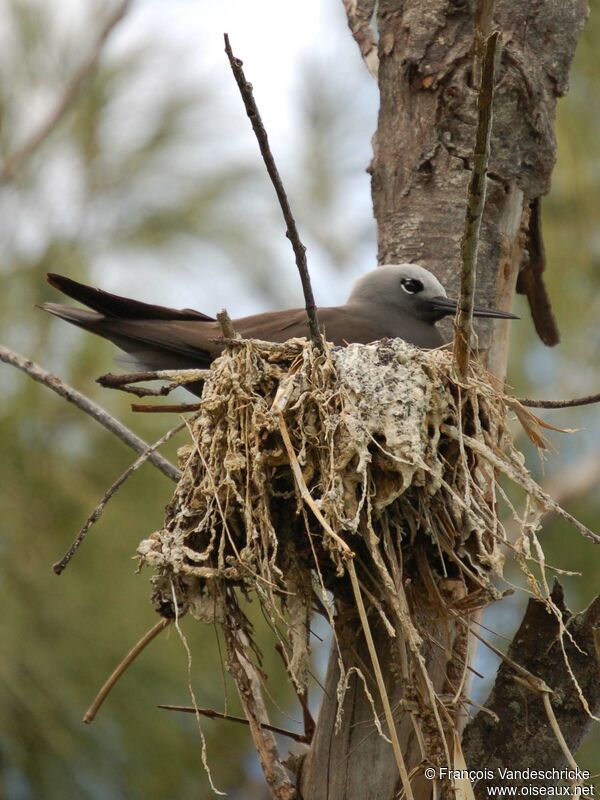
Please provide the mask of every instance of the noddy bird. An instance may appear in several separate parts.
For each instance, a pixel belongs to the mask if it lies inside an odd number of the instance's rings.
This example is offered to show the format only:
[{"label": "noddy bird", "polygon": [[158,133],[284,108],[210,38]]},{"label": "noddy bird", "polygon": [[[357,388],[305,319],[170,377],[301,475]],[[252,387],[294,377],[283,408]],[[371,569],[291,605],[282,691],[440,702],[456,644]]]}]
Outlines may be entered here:
[{"label": "noddy bird", "polygon": [[[49,273],[48,283],[92,310],[86,310],[55,303],[44,303],[41,308],[60,318],[109,340],[129,355],[128,362],[143,370],[207,368],[223,349],[223,344],[218,341],[222,334],[219,324],[214,318],[192,309],[177,310],[118,296],[77,282],[64,276]],[[356,280],[345,306],[318,308],[318,318],[327,340],[337,345],[368,343],[385,338],[400,338],[418,347],[429,349],[444,345],[444,339],[434,323],[456,312],[457,302],[448,298],[445,289],[436,277],[421,265],[404,263],[380,266]],[[308,335],[306,309],[290,309],[263,313],[232,320],[234,328],[242,337],[278,342]],[[472,313],[477,317],[516,319],[515,315],[495,309],[475,306]],[[188,390],[201,395],[201,385],[189,385]]]}]

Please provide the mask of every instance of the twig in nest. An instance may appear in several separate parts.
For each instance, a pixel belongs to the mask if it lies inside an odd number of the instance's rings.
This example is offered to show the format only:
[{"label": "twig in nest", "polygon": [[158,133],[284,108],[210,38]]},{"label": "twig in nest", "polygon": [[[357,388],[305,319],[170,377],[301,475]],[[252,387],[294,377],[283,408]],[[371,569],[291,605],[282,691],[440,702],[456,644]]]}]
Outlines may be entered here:
[{"label": "twig in nest", "polygon": [[[104,388],[117,389],[140,397],[153,396],[165,396],[178,387],[204,380],[209,376],[211,370],[203,369],[184,369],[180,370],[163,370],[116,374],[109,373],[101,376],[95,380]],[[170,381],[168,385],[159,388],[137,387],[130,385],[142,382],[155,380]]]},{"label": "twig in nest", "polygon": [[[145,453],[150,445],[117,420],[105,410],[54,375],[30,360],[0,345],[0,360],[12,365],[26,373],[34,380],[46,386],[90,416],[139,454]],[[153,452],[149,457],[149,461],[168,477],[175,482],[179,481],[181,474],[179,470],[159,453]]]},{"label": "twig in nest", "polygon": [[524,398],[513,398],[522,405],[527,407],[547,409],[555,409],[575,407],[593,404],[600,402],[600,394],[595,394],[582,397],[564,400],[544,400]]},{"label": "twig in nest", "polygon": [[183,413],[197,411],[202,407],[199,403],[163,404],[155,405],[139,404],[131,403],[131,409],[133,412],[146,413]]},{"label": "twig in nest", "polygon": [[257,140],[264,163],[276,193],[287,228],[286,235],[291,243],[294,252],[296,264],[299,272],[303,290],[310,334],[314,345],[320,347],[320,331],[316,307],[306,260],[306,249],[300,239],[295,220],[291,210],[287,196],[269,144],[268,137],[253,95],[252,85],[246,80],[243,69],[243,62],[234,56],[230,44],[228,35],[224,33],[225,49],[233,74],[237,84],[248,116]]},{"label": "twig in nest", "polygon": [[[190,706],[160,704],[156,707],[166,710],[175,711],[184,713],[199,714],[208,718],[220,719],[237,723],[249,726],[249,722],[247,718],[235,716],[210,709],[201,708]],[[300,743],[309,743],[310,739],[304,734],[299,734],[295,732],[265,723],[261,723],[262,728],[292,739]]]},{"label": "twig in nest", "polygon": [[100,32],[91,52],[69,81],[62,95],[49,115],[38,128],[25,141],[6,157],[0,169],[0,184],[10,181],[22,164],[39,148],[61,121],[65,114],[78,98],[85,83],[95,70],[106,42],[113,30],[126,14],[129,4],[129,0],[123,0],[107,20]]},{"label": "twig in nest", "polygon": [[460,297],[455,325],[454,356],[460,377],[464,380],[467,376],[473,329],[473,311],[476,277],[476,271],[480,229],[485,202],[487,165],[489,159],[497,43],[499,38],[499,32],[495,31],[487,38],[483,61],[481,82],[478,97],[478,123],[473,158],[473,167],[468,189],[467,204],[463,237],[461,243],[461,276]]},{"label": "twig in nest", "polygon": [[163,618],[150,629],[136,644],[119,664],[102,687],[91,705],[84,715],[83,720],[86,724],[90,724],[95,718],[101,706],[114,686],[122,675],[137,657],[156,636],[170,624],[174,620]]},{"label": "twig in nest", "polygon": [[92,525],[99,519],[106,505],[118,490],[133,473],[148,460],[153,453],[186,425],[184,421],[170,430],[146,450],[109,488],[104,494],[98,504],[89,516],[72,544],[63,557],[53,565],[53,570],[58,576],[62,573],[82,543]]},{"label": "twig in nest", "polygon": [[235,330],[231,319],[226,309],[223,309],[217,313],[217,320],[220,326],[223,336],[226,340],[239,339],[240,337]]}]

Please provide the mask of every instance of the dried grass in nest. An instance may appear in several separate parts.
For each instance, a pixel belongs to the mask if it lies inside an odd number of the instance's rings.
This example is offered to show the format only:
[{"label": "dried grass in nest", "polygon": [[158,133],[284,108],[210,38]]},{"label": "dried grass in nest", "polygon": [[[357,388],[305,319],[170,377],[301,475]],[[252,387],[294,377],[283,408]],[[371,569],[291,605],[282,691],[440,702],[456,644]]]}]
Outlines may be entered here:
[{"label": "dried grass in nest", "polygon": [[[441,728],[436,698],[424,667],[423,644],[427,634],[415,610],[414,596],[446,616],[459,616],[502,596],[495,585],[502,572],[505,534],[497,513],[498,478],[502,474],[524,490],[526,499],[517,551],[524,558],[533,542],[538,560],[543,561],[535,533],[544,511],[560,509],[532,480],[507,428],[507,400],[491,385],[481,365],[472,365],[468,385],[459,384],[449,351],[421,351],[399,340],[318,351],[302,339],[279,345],[252,341],[234,343],[214,364],[202,397],[201,410],[189,425],[192,443],[179,451],[183,475],[168,508],[164,527],[139,545],[140,561],[155,570],[155,601],[167,613],[176,596],[179,609],[202,619],[222,618],[233,607],[239,620],[238,589],[257,594],[276,630],[284,619],[289,635],[281,635],[290,675],[299,690],[306,685],[309,657],[306,631],[314,606],[326,612],[335,627],[335,603],[353,597],[347,578],[347,551],[352,550],[360,589],[390,634],[407,642],[410,679],[420,674],[418,703],[433,714],[436,727]],[[535,428],[535,417],[521,408],[516,409],[530,431]],[[537,596],[546,596],[543,587],[528,569],[531,587]],[[447,592],[448,584],[461,590]]]}]

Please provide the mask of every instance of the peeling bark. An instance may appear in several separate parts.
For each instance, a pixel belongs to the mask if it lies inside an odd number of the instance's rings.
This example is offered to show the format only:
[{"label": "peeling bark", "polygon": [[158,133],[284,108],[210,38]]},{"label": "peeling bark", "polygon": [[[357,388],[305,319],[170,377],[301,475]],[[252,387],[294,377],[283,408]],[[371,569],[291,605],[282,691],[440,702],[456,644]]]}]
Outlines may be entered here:
[{"label": "peeling bark", "polygon": [[[498,774],[498,769],[523,770],[529,768],[537,770],[561,769],[569,765],[551,728],[540,697],[515,680],[514,670],[504,662],[499,669],[495,684],[484,705],[499,716],[498,723],[486,714],[478,714],[465,730],[462,744],[473,768],[486,767]],[[550,699],[561,731],[571,752],[576,752],[592,723],[578,696],[572,679],[567,670],[560,644],[558,621],[541,602],[532,599],[508,652],[509,657],[546,682],[553,691]],[[583,614],[572,615],[565,604],[561,586],[556,582],[552,592],[552,599],[562,614],[564,623],[577,646],[566,636],[564,640],[569,662],[594,715],[600,712],[600,653],[596,652],[595,635],[600,627],[600,595]],[[490,782],[483,780],[475,786],[476,798],[486,798]],[[508,782],[511,786],[522,786],[536,781],[515,779]]]}]

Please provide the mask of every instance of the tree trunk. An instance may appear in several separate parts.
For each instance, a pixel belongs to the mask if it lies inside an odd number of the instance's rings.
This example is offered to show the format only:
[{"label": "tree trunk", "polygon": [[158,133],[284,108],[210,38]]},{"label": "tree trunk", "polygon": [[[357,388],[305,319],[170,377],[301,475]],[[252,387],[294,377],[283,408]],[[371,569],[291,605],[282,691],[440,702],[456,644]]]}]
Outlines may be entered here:
[{"label": "tree trunk", "polygon": [[[374,211],[378,227],[378,263],[418,262],[434,272],[452,295],[457,295],[460,272],[460,249],[476,122],[477,82],[473,67],[475,5],[467,0],[378,0],[380,110],[371,170]],[[502,50],[495,95],[491,153],[477,274],[477,303],[509,309],[520,271],[528,278],[521,281],[535,317],[551,327],[553,322],[544,292],[540,265],[533,271],[534,257],[542,251],[538,226],[530,225],[530,209],[549,188],[556,151],[554,124],[556,99],[566,91],[569,66],[587,15],[586,0],[539,0],[517,3],[512,0],[498,0],[488,25],[482,8],[482,28],[501,30]],[[338,654],[334,647],[328,669],[325,694],[314,740],[302,766],[299,785],[303,800],[391,800],[398,795],[399,781],[391,746],[374,730],[372,709],[361,682],[352,674],[339,729],[336,733]],[[479,343],[491,372],[503,381],[507,360],[509,323],[498,321],[478,326]],[[368,662],[357,619],[345,620],[340,643],[345,669]],[[389,636],[379,629],[377,642],[393,705],[402,699],[397,685]],[[398,729],[409,771],[422,760],[407,713],[398,714]],[[431,619],[431,626],[451,653],[467,644],[455,641],[444,620]],[[452,663],[440,664],[439,656],[429,660],[436,688],[440,690]],[[432,784],[422,779],[412,782],[418,800],[431,797]]]}]

